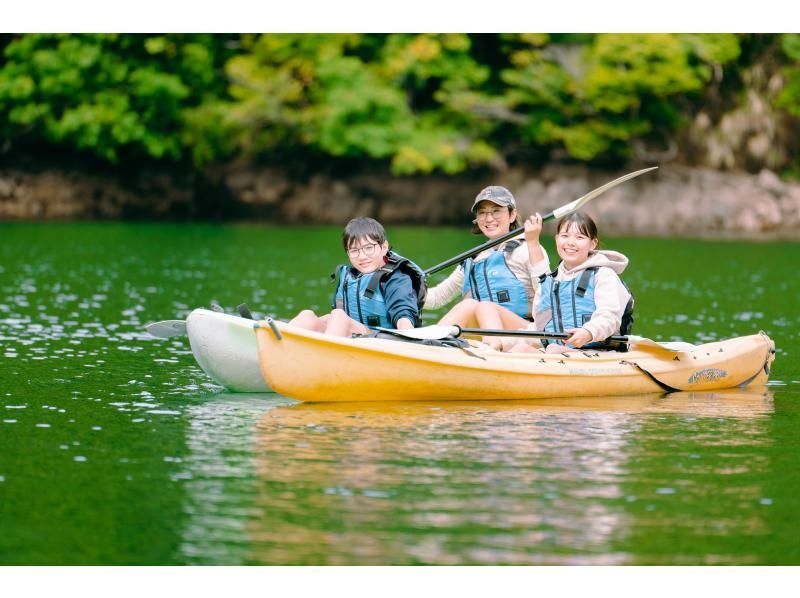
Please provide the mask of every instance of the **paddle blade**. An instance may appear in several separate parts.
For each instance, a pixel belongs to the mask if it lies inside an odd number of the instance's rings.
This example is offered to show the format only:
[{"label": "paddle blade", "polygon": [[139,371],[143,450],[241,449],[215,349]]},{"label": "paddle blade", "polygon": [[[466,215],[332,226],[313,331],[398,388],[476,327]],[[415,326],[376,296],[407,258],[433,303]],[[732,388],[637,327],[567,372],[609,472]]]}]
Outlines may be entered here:
[{"label": "paddle blade", "polygon": [[167,320],[149,324],[145,326],[147,332],[153,336],[159,338],[167,338],[184,335],[187,333],[186,322],[185,320]]},{"label": "paddle blade", "polygon": [[419,340],[439,340],[451,337],[458,337],[460,334],[460,328],[456,326],[436,325],[422,327],[404,330],[381,328],[377,328],[382,332],[388,333],[394,335]]},{"label": "paddle blade", "polygon": [[629,173],[611,181],[602,186],[595,189],[574,201],[557,209],[552,212],[552,218],[559,219],[575,212],[591,200],[608,190],[626,181],[658,168],[657,166],[643,169]]},{"label": "paddle blade", "polygon": [[653,352],[677,353],[691,351],[697,347],[689,343],[676,341],[668,342],[657,342],[647,338],[633,335],[628,335],[628,341],[632,349]]}]

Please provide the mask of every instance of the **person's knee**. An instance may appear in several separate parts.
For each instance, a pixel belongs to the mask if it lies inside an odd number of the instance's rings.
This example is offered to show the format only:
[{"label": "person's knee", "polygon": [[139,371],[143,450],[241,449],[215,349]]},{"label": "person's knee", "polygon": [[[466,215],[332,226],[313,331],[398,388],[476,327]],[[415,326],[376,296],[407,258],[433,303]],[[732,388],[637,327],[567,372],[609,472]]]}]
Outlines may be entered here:
[{"label": "person's knee", "polygon": [[477,302],[476,309],[476,313],[479,314],[495,313],[497,309],[497,305],[495,303],[488,301],[481,301]]},{"label": "person's knee", "polygon": [[315,313],[311,309],[306,309],[298,313],[290,322],[290,324],[306,327],[307,326],[312,326],[316,322],[317,318]]},{"label": "person's knee", "polygon": [[536,350],[535,348],[528,344],[523,341],[519,341],[514,344],[509,350],[509,352],[521,352],[519,353],[535,352]]},{"label": "person's knee", "polygon": [[332,310],[330,314],[330,321],[335,322],[340,322],[345,321],[349,319],[349,317],[343,309],[337,308]]},{"label": "person's knee", "polygon": [[461,305],[466,309],[474,309],[478,306],[480,302],[472,298],[467,298],[462,300]]}]

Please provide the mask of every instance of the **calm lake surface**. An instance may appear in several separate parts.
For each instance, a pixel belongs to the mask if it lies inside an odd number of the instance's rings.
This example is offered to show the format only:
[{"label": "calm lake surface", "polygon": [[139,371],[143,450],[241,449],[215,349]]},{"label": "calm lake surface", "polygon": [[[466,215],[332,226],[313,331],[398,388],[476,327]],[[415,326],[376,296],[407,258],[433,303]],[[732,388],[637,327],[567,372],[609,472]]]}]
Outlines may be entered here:
[{"label": "calm lake surface", "polygon": [[[800,243],[606,239],[603,246],[623,251],[632,261],[624,277],[637,297],[636,333],[660,340],[707,341],[766,331],[778,345],[769,387],[744,391],[548,401],[322,405],[302,404],[274,394],[227,395],[196,366],[186,337],[158,340],[143,332],[148,322],[181,317],[214,301],[231,310],[244,300],[254,312],[288,318],[303,308],[326,309],[333,290],[328,274],[343,260],[338,228],[139,224],[0,224],[0,565],[144,564],[800,564],[800,299]],[[388,231],[395,248],[426,268],[476,244],[476,238],[461,230],[393,227]],[[552,236],[544,242],[553,260]]]}]

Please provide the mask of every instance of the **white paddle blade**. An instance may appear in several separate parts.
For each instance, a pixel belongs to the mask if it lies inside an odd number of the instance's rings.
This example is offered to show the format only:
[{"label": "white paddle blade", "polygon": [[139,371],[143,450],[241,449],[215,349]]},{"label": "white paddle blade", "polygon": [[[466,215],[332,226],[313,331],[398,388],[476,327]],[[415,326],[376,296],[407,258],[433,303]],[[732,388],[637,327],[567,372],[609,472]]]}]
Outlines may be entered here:
[{"label": "white paddle blade", "polygon": [[684,352],[688,352],[696,348],[694,344],[679,341],[663,342],[657,342],[647,338],[633,335],[629,335],[628,337],[631,348],[637,350],[659,352],[679,353]]},{"label": "white paddle blade", "polygon": [[184,335],[187,333],[186,322],[185,320],[167,320],[149,324],[145,326],[147,332],[153,336],[159,338],[167,338]]},{"label": "white paddle blade", "polygon": [[394,329],[378,328],[380,331],[395,335],[418,340],[439,340],[451,337],[457,337],[460,333],[460,329],[456,326],[433,325],[423,327],[403,330]]},{"label": "white paddle blade", "polygon": [[580,198],[564,206],[553,211],[553,218],[559,219],[574,212],[594,198],[608,190],[626,181],[658,168],[657,166],[643,169],[629,173],[591,191]]}]

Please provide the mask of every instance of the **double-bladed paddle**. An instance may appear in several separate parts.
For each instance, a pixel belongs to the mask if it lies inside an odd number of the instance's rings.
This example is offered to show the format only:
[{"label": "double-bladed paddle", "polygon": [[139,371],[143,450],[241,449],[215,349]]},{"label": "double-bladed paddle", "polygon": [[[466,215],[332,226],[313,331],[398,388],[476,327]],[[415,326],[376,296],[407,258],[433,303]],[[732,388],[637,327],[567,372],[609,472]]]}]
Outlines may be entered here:
[{"label": "double-bladed paddle", "polygon": [[[534,331],[530,330],[503,330],[497,329],[463,328],[457,325],[432,325],[424,327],[402,330],[378,328],[383,332],[402,337],[418,340],[440,340],[448,338],[456,338],[464,334],[492,336],[556,339],[564,340],[569,337],[568,333]],[[666,352],[674,353],[688,351],[696,347],[692,344],[683,342],[668,342],[660,343],[643,337],[632,335],[615,335],[606,339],[611,343],[633,345],[637,348],[645,351]]]},{"label": "double-bladed paddle", "polygon": [[[659,168],[655,166],[635,171],[613,180],[589,192],[580,198],[550,212],[542,217],[543,223],[553,219],[562,218],[577,211],[585,204],[606,191],[624,182],[640,175]],[[424,271],[427,276],[474,256],[487,249],[524,234],[524,230],[517,228],[497,238],[488,241],[470,250],[464,252]]]}]

